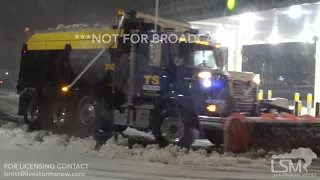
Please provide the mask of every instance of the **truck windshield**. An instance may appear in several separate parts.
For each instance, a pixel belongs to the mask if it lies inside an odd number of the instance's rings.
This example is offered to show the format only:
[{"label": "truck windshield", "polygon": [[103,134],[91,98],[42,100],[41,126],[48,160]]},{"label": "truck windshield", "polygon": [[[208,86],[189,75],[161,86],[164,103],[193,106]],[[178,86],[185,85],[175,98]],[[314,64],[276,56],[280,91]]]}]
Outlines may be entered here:
[{"label": "truck windshield", "polygon": [[214,52],[213,50],[195,50],[191,55],[190,60],[189,60],[192,65],[192,66],[207,67],[213,68],[217,68],[215,61]]},{"label": "truck windshield", "polygon": [[171,53],[173,53],[173,57],[179,57],[173,61],[177,60],[177,64],[184,63],[180,65],[182,65],[190,67],[203,67],[207,68],[218,69],[216,56],[215,52],[215,48],[212,46],[199,44],[191,43],[179,43],[178,45],[177,43],[175,47],[175,43],[171,48]]},{"label": "truck windshield", "polygon": [[185,64],[186,66],[201,67],[213,68],[216,69],[217,67],[215,56],[215,53],[212,46],[199,45],[195,45],[195,43],[192,48],[190,48],[188,55],[186,64]]}]

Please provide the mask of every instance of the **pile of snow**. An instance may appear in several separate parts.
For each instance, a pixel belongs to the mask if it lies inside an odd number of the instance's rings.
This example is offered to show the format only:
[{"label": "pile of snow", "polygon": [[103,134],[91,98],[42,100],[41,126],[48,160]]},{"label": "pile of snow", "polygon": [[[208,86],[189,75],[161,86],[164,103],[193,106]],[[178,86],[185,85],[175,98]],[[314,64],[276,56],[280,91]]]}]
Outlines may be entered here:
[{"label": "pile of snow", "polygon": [[148,140],[154,140],[154,137],[151,132],[145,133],[147,132],[143,132],[132,128],[127,128],[123,133],[128,136],[133,137],[143,137]]},{"label": "pile of snow", "polygon": [[265,167],[267,170],[271,162],[267,159],[276,153],[269,154],[266,152],[258,152],[264,150],[253,151],[243,154],[237,155],[230,153],[221,154],[214,152],[209,154],[205,150],[189,151],[170,144],[167,148],[161,148],[157,145],[149,145],[145,148],[140,145],[133,145],[133,148],[129,148],[128,139],[121,137],[116,141],[113,137],[105,143],[99,150],[95,150],[95,142],[91,137],[83,139],[54,134],[46,131],[42,131],[28,132],[26,126],[19,126],[13,123],[8,123],[0,128],[0,140],[4,140],[23,147],[42,149],[43,148],[53,150],[75,152],[81,154],[86,154],[111,158],[126,159],[159,163],[170,164],[193,165],[197,164],[215,166],[226,166],[241,167],[245,166],[250,167]]}]

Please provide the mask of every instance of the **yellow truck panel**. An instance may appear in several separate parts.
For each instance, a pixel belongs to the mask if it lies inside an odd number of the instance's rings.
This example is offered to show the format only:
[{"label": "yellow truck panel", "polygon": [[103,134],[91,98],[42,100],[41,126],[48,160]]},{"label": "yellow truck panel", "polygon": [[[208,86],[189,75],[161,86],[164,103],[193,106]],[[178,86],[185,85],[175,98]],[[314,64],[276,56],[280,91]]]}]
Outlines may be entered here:
[{"label": "yellow truck panel", "polygon": [[32,34],[30,38],[26,42],[28,50],[63,50],[66,44],[70,44],[73,49],[99,49],[104,47],[105,45],[113,43],[112,48],[117,48],[118,43],[116,41],[118,37],[123,37],[124,31],[125,30],[121,30],[119,35],[117,29],[111,29],[103,30],[83,30],[79,31],[61,32],[46,32],[36,33]]}]

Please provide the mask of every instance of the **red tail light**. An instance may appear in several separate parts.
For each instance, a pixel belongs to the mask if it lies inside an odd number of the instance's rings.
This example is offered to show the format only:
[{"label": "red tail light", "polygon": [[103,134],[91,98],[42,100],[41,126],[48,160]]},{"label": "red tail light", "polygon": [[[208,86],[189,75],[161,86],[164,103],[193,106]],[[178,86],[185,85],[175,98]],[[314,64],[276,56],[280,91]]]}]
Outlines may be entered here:
[{"label": "red tail light", "polygon": [[3,84],[3,81],[0,80],[0,84]]}]

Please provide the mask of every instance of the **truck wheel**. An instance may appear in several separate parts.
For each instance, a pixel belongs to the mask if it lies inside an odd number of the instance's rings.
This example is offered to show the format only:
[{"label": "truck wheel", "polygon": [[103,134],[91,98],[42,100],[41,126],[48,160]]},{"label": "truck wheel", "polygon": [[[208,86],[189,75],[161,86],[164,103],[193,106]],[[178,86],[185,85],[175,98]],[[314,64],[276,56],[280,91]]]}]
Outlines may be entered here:
[{"label": "truck wheel", "polygon": [[84,137],[93,136],[95,139],[98,133],[100,137],[101,135],[102,134],[108,136],[112,133],[112,125],[113,125],[111,117],[112,117],[112,110],[108,110],[103,100],[98,100],[98,99],[91,96],[87,96],[80,100],[77,110],[77,121],[79,132],[79,136]]},{"label": "truck wheel", "polygon": [[25,112],[24,116],[24,120],[25,122],[28,126],[30,130],[50,130],[51,128],[51,123],[47,118],[49,114],[49,104],[45,99],[44,97],[40,98],[36,94],[32,94]]},{"label": "truck wheel", "polygon": [[[198,130],[194,127],[190,125],[190,123],[183,122],[179,117],[177,111],[172,109],[173,110],[168,110],[166,113],[161,116],[160,115],[160,120],[158,126],[158,132],[156,136],[155,134],[155,137],[160,147],[165,147],[170,144],[175,144],[182,147],[189,148],[198,137],[199,135]],[[186,116],[181,116],[184,117],[188,117]]]},{"label": "truck wheel", "polygon": [[28,106],[27,104],[26,110],[24,116],[24,120],[25,122],[28,126],[30,130],[41,130],[42,128],[42,123],[40,119],[40,107],[37,101],[37,99],[35,95],[33,95],[29,101]]},{"label": "truck wheel", "polygon": [[48,117],[52,123],[52,128],[55,133],[71,133],[72,135],[72,131],[76,128],[74,128],[74,122],[73,118],[74,116],[74,112],[70,107],[66,105],[62,105],[53,103],[51,106],[50,112],[50,116],[49,114]]},{"label": "truck wheel", "polygon": [[53,109],[53,123],[58,126],[62,126],[66,123],[67,117],[67,112],[66,108],[57,106],[54,106]]}]

